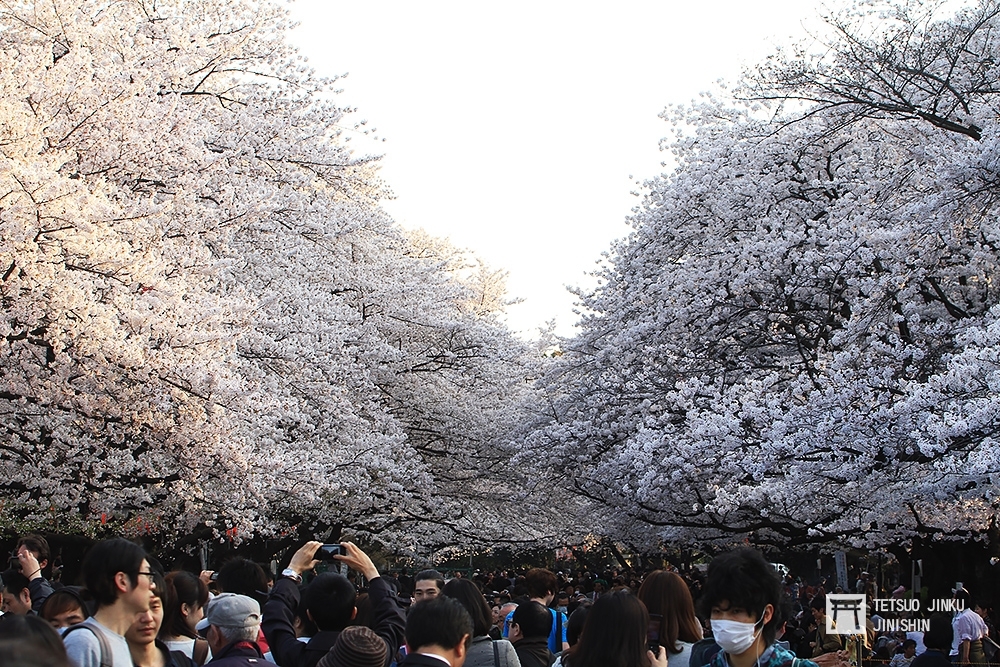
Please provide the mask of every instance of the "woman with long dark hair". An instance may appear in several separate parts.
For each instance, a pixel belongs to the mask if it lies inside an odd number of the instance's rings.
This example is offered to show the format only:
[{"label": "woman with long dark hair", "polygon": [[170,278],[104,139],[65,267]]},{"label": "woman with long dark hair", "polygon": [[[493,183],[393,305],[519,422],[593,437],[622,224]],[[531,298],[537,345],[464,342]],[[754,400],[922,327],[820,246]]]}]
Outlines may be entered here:
[{"label": "woman with long dark hair", "polygon": [[454,599],[460,603],[469,613],[473,622],[473,633],[472,644],[468,649],[465,661],[465,667],[522,667],[512,644],[505,639],[493,640],[488,634],[492,624],[490,608],[478,587],[469,579],[452,579],[442,588],[441,595]]},{"label": "woman with long dark hair", "polygon": [[563,656],[561,663],[567,667],[667,667],[667,654],[664,646],[659,646],[658,654],[654,655],[647,647],[647,632],[649,624],[649,614],[644,604],[628,590],[622,590],[600,596],[588,612],[578,643]]},{"label": "woman with long dark hair", "polygon": [[686,667],[690,661],[692,645],[703,638],[701,625],[696,616],[692,597],[686,582],[676,573],[658,570],[646,576],[638,592],[638,597],[645,605],[651,617],[657,615],[661,617],[659,636],[661,644],[666,648],[669,663]]},{"label": "woman with long dark hair", "polygon": [[198,636],[195,627],[204,615],[204,608],[210,595],[207,586],[198,576],[186,571],[175,571],[166,576],[166,590],[163,595],[164,605],[164,617],[160,628],[159,637],[169,649],[179,651],[191,659],[197,665],[202,665],[210,659],[207,641]]}]

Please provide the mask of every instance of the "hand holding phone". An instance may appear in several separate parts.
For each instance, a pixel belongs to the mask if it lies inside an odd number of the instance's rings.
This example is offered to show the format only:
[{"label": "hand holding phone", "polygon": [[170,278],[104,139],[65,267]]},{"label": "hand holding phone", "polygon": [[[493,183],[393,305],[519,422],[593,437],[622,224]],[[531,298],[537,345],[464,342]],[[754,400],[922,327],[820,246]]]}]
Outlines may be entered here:
[{"label": "hand holding phone", "polygon": [[669,667],[668,662],[668,658],[666,650],[661,644],[657,646],[658,651],[654,652],[650,650],[648,654],[651,667]]}]

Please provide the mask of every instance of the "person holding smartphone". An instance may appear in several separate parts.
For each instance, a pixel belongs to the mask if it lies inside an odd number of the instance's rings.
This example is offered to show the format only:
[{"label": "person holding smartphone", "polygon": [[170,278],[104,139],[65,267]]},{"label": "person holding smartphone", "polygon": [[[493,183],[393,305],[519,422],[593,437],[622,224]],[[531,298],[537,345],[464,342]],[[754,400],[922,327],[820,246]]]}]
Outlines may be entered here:
[{"label": "person holding smartphone", "polygon": [[646,576],[638,592],[639,599],[646,605],[651,617],[651,625],[656,626],[659,642],[667,648],[668,660],[671,664],[686,667],[690,664],[693,645],[703,638],[701,625],[696,616],[692,597],[687,584],[677,573],[658,569]]},{"label": "person holding smartphone", "polygon": [[[385,662],[386,667],[403,642],[405,618],[394,591],[383,579],[369,556],[351,542],[329,545],[314,541],[305,543],[292,557],[288,566],[277,580],[263,609],[263,631],[268,640],[274,661],[283,667],[315,667],[335,646],[341,633],[357,615],[356,600],[357,592],[353,584],[344,575],[328,572],[318,575],[306,586],[300,590],[303,574],[312,570],[323,560],[339,561],[364,576],[369,583],[369,598],[372,603],[372,630],[386,643]],[[315,624],[317,631],[306,644],[297,640],[295,630],[295,616],[301,602],[308,618]]]}]

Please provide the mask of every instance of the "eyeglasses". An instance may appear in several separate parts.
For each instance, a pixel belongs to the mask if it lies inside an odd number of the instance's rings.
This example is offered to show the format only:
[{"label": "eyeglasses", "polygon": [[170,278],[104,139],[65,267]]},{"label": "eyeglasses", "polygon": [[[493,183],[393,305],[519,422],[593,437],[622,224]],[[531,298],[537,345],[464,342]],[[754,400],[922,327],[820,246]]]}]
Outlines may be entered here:
[{"label": "eyeglasses", "polygon": [[146,572],[142,571],[137,572],[138,575],[142,575],[150,577],[150,582],[154,581],[155,575],[157,573],[155,573],[151,571]]}]

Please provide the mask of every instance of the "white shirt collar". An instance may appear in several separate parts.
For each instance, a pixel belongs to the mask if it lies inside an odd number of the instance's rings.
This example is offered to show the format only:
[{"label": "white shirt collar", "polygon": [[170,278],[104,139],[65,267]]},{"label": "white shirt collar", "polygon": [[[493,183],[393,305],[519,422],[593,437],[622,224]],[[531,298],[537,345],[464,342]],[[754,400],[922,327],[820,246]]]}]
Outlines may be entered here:
[{"label": "white shirt collar", "polygon": [[419,652],[420,655],[423,655],[436,658],[441,661],[449,667],[451,667],[451,664],[448,659],[438,654],[427,652]]}]

